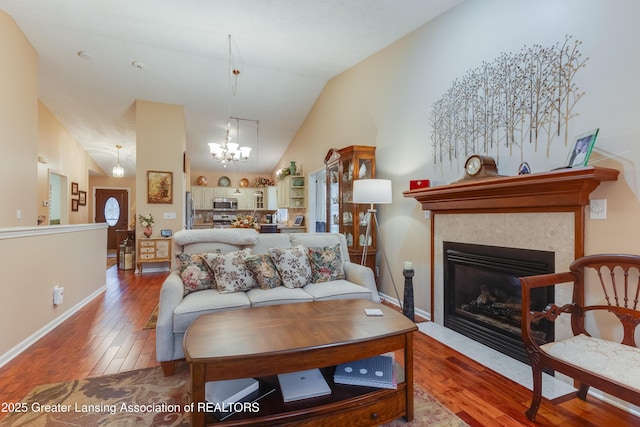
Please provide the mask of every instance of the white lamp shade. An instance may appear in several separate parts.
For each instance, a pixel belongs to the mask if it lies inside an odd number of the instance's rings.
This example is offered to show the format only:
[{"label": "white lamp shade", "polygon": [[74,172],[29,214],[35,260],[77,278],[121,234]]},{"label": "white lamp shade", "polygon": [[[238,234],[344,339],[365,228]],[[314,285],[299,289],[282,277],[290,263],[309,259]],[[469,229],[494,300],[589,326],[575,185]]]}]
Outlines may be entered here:
[{"label": "white lamp shade", "polygon": [[252,148],[250,147],[240,147],[239,150],[243,158],[249,158]]},{"label": "white lamp shade", "polygon": [[221,151],[221,147],[220,144],[216,143],[209,143],[210,153],[213,154],[217,154]]},{"label": "white lamp shade", "polygon": [[379,179],[360,179],[353,182],[353,203],[372,204],[384,204],[392,202],[392,184],[391,180]]}]

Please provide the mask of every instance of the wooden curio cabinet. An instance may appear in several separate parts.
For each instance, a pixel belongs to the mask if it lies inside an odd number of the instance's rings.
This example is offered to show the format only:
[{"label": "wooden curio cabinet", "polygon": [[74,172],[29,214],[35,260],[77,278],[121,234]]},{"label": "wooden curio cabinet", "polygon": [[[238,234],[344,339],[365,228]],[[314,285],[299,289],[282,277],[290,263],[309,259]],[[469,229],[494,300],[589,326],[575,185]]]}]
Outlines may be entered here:
[{"label": "wooden curio cabinet", "polygon": [[351,261],[360,264],[364,247],[368,245],[365,264],[376,273],[376,237],[375,222],[371,223],[370,239],[366,239],[367,221],[373,220],[367,212],[371,205],[353,203],[353,182],[358,179],[369,179],[375,177],[375,147],[365,146],[351,146],[340,149],[331,149],[325,157],[327,192],[327,231],[344,234],[347,241]]}]

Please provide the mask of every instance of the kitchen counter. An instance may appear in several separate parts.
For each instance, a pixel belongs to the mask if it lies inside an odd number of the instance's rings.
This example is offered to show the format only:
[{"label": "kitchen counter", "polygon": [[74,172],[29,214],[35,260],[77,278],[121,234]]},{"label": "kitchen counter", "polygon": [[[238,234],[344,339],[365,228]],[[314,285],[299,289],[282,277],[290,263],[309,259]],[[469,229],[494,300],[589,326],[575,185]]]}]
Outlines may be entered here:
[{"label": "kitchen counter", "polygon": [[278,224],[278,231],[279,229],[281,233],[302,233],[307,231],[305,226],[290,226],[286,224]]}]

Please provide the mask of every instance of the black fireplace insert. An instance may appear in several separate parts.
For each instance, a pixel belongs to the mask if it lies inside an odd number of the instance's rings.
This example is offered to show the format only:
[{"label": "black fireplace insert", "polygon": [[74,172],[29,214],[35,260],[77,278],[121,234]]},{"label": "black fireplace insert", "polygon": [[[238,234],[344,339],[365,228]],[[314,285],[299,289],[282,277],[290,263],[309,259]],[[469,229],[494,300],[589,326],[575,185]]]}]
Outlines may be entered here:
[{"label": "black fireplace insert", "polygon": [[[554,272],[554,252],[450,242],[444,242],[444,325],[464,335],[527,364],[529,360],[523,345],[521,334],[521,288],[519,277],[550,273]],[[538,310],[555,301],[553,287],[533,290],[531,308]],[[541,344],[552,341],[554,337],[554,330],[551,322],[543,321],[535,327],[535,335]]]}]

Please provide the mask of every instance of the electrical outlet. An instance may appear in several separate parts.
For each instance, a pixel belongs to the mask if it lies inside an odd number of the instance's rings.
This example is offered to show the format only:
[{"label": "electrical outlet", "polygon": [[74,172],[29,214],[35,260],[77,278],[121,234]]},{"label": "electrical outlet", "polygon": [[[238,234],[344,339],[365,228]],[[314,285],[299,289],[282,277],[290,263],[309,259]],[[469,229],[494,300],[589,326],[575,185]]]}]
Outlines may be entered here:
[{"label": "electrical outlet", "polygon": [[56,285],[53,290],[53,301],[54,305],[58,305],[62,304],[63,300],[64,288]]},{"label": "electrical outlet", "polygon": [[597,220],[603,220],[607,219],[607,199],[595,199],[590,201],[590,219]]}]

